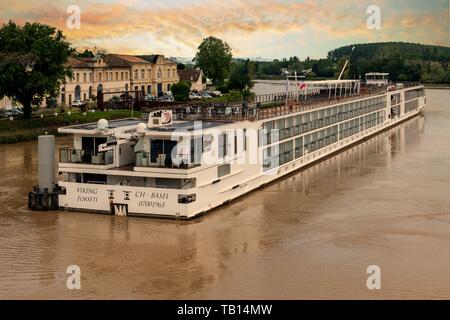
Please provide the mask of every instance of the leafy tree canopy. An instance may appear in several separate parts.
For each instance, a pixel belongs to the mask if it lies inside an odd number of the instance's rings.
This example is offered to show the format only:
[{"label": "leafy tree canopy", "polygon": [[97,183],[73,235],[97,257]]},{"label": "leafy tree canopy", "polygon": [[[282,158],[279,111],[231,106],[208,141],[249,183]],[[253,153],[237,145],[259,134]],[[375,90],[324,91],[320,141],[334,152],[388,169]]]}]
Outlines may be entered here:
[{"label": "leafy tree canopy", "polygon": [[56,95],[60,82],[67,76],[72,76],[71,71],[66,67],[66,63],[73,50],[61,32],[50,26],[38,23],[25,23],[22,27],[11,21],[8,23],[2,25],[0,29],[0,98],[7,96],[19,101],[24,107],[24,116],[28,118],[31,117],[31,103],[34,96],[43,97],[45,94]]},{"label": "leafy tree canopy", "polygon": [[91,50],[85,49],[84,52],[80,53],[77,53],[77,57],[82,58],[93,58],[95,55]]},{"label": "leafy tree canopy", "polygon": [[196,66],[200,68],[208,78],[212,79],[214,85],[219,85],[224,83],[224,79],[228,76],[232,59],[232,54],[231,49],[228,44],[220,39],[211,36],[203,40],[203,41],[198,48],[198,52],[193,60]]},{"label": "leafy tree canopy", "polygon": [[248,69],[252,67],[252,64],[248,61],[243,64],[239,64],[233,63],[232,68],[228,83],[228,88],[231,90],[235,89],[236,90],[243,91],[246,89],[250,89],[254,86],[250,74],[251,70]]},{"label": "leafy tree canopy", "polygon": [[188,100],[191,87],[191,83],[188,81],[183,80],[171,86],[171,91],[175,101],[186,101]]}]

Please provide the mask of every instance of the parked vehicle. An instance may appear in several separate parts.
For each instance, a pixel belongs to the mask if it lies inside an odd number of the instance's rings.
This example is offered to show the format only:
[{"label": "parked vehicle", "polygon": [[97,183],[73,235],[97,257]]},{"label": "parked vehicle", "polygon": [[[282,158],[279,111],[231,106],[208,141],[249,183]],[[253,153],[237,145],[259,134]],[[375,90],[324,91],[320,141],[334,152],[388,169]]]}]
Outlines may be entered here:
[{"label": "parked vehicle", "polygon": [[211,99],[212,97],[211,95],[206,92],[203,92],[199,94],[202,98]]},{"label": "parked vehicle", "polygon": [[157,98],[154,96],[150,94],[148,94],[144,97],[145,101],[155,101]]},{"label": "parked vehicle", "polygon": [[14,116],[18,116],[22,117],[23,115],[23,111],[19,109],[15,108],[11,110],[14,115]]},{"label": "parked vehicle", "polygon": [[196,93],[192,92],[189,95],[189,99],[192,100],[198,100],[202,99],[202,97]]},{"label": "parked vehicle", "polygon": [[85,103],[80,100],[74,100],[71,105],[73,107],[80,107],[84,106]]},{"label": "parked vehicle", "polygon": [[214,91],[207,92],[213,97],[221,97],[222,95],[222,93],[220,91],[216,90]]},{"label": "parked vehicle", "polygon": [[23,112],[21,109],[14,107],[9,106],[4,109],[0,110],[0,118],[4,118],[15,117],[13,118],[19,117],[23,117]]},{"label": "parked vehicle", "polygon": [[173,102],[174,100],[174,98],[170,95],[164,95],[160,97],[156,100],[158,101],[169,102]]}]

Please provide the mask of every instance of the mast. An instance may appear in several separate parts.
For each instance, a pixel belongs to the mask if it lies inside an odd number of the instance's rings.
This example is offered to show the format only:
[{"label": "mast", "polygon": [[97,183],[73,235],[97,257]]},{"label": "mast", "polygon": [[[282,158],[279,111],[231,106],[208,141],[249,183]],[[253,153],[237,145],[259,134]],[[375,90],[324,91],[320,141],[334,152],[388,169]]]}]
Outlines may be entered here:
[{"label": "mast", "polygon": [[343,72],[344,72],[351,57],[354,51],[355,47],[354,45],[352,48],[352,49],[351,53],[349,57],[346,61],[342,70],[338,78],[338,80],[341,80],[341,78],[343,74]]}]

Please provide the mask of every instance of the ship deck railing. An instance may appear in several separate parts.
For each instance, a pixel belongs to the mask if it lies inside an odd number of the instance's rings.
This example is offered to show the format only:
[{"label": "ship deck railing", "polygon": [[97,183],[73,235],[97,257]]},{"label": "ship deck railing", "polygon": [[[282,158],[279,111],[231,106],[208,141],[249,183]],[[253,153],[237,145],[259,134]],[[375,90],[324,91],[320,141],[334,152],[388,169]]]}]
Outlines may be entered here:
[{"label": "ship deck railing", "polygon": [[[247,101],[230,101],[217,103],[217,102],[210,103],[206,101],[198,102],[189,102],[178,104],[173,102],[166,105],[160,102],[156,105],[143,108],[144,113],[164,108],[173,110],[174,120],[181,120],[194,121],[198,120],[205,121],[230,121],[235,122],[248,120],[253,121],[322,108],[328,106],[355,100],[358,100],[387,93],[389,86],[361,86],[360,92],[356,94],[341,93],[326,91],[324,90],[319,94],[308,96],[302,95],[296,91],[259,95],[256,96]],[[403,88],[413,87],[421,85],[421,82],[401,82]]]},{"label": "ship deck railing", "polygon": [[68,147],[59,149],[59,162],[62,163],[82,164],[99,165],[109,165],[114,163],[113,155],[113,151],[109,150],[104,152],[95,152],[91,150],[86,150],[76,149]]},{"label": "ship deck railing", "polygon": [[170,155],[163,154],[153,157],[150,152],[141,151],[136,153],[136,159],[135,166],[143,168],[147,167],[150,168],[177,169],[191,169],[202,165],[198,163],[190,163],[189,159],[189,155],[179,156],[182,160],[178,163],[176,163],[171,159]]}]

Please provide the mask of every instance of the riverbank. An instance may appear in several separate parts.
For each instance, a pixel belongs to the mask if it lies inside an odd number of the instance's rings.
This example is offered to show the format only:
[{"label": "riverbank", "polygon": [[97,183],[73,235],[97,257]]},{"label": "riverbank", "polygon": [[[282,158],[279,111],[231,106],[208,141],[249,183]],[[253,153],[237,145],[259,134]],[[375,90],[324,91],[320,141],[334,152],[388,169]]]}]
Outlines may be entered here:
[{"label": "riverbank", "polygon": [[438,84],[424,83],[424,87],[427,89],[445,90],[450,90],[450,84]]},{"label": "riverbank", "polygon": [[[112,111],[105,111],[89,112],[84,115],[80,113],[63,114],[48,116],[41,118],[26,119],[4,120],[0,120],[0,144],[7,144],[35,140],[39,135],[46,134],[53,134],[58,135],[57,129],[60,127],[85,123],[95,122],[102,118],[110,120],[130,117],[130,110],[116,110]],[[141,116],[140,112],[134,111],[134,116],[139,117]]]}]

